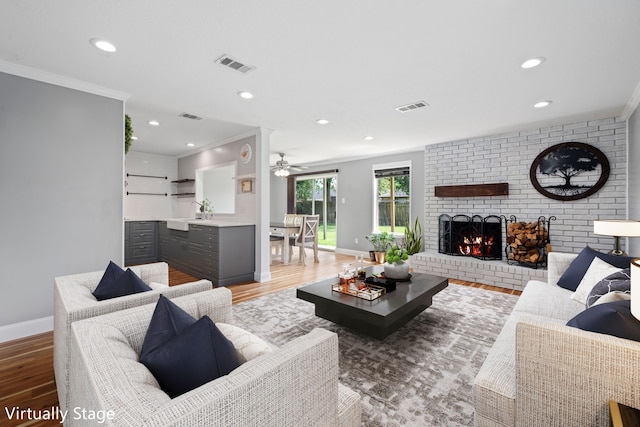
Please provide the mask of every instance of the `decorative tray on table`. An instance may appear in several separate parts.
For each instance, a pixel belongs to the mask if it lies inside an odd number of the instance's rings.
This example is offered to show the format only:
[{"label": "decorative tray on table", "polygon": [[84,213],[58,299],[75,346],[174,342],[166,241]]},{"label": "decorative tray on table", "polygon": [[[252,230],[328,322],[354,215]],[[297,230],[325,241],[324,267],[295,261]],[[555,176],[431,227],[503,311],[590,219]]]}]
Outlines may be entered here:
[{"label": "decorative tray on table", "polygon": [[332,291],[341,293],[357,297],[365,300],[372,301],[378,298],[386,293],[386,289],[383,287],[371,284],[367,284],[359,290],[353,282],[347,285],[342,285],[337,283],[332,285]]}]

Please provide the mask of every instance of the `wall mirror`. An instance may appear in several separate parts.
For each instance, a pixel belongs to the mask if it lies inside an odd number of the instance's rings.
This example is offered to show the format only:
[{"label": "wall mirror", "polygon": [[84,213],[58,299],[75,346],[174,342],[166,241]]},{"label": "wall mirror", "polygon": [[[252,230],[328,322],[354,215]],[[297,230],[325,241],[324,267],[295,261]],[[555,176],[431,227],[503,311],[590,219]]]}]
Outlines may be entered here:
[{"label": "wall mirror", "polygon": [[[200,202],[205,199],[209,200],[213,206],[214,214],[235,214],[235,204],[236,184],[235,179],[237,162],[233,162],[196,169],[195,174],[195,201]],[[199,211],[199,206],[196,206],[196,211]]]}]

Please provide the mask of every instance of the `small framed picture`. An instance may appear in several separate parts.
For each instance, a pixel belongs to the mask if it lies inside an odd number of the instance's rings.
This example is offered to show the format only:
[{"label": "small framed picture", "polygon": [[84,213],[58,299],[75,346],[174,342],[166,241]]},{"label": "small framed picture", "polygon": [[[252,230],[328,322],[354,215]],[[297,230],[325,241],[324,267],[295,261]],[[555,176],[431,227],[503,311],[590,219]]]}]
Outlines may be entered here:
[{"label": "small framed picture", "polygon": [[252,191],[252,180],[243,180],[241,183],[241,190],[243,193],[247,193]]}]

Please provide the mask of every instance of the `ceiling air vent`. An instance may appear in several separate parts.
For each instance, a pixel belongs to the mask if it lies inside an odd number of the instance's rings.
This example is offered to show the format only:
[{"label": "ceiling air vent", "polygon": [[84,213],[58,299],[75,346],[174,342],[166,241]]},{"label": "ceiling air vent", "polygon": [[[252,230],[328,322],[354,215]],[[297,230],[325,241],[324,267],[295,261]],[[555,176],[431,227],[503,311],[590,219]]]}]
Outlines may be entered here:
[{"label": "ceiling air vent", "polygon": [[250,65],[245,64],[236,60],[225,54],[216,60],[215,62],[221,65],[242,73],[246,73],[255,69],[255,67]]},{"label": "ceiling air vent", "polygon": [[430,104],[428,104],[424,101],[420,101],[414,103],[401,106],[395,108],[398,112],[404,113],[428,106]]},{"label": "ceiling air vent", "polygon": [[202,117],[201,117],[191,114],[184,112],[180,114],[179,115],[179,116],[185,118],[195,120],[202,120]]}]

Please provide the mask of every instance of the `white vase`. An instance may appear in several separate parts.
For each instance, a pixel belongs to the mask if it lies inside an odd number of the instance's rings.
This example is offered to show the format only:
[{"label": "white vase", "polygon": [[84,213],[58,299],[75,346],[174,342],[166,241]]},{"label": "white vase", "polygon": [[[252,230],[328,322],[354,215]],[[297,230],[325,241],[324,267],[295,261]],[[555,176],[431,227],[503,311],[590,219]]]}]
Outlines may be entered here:
[{"label": "white vase", "polygon": [[387,263],[384,264],[384,274],[385,278],[396,279],[400,279],[400,280],[408,278],[410,268],[409,263],[405,262],[401,262],[399,263],[395,263],[391,264]]}]

